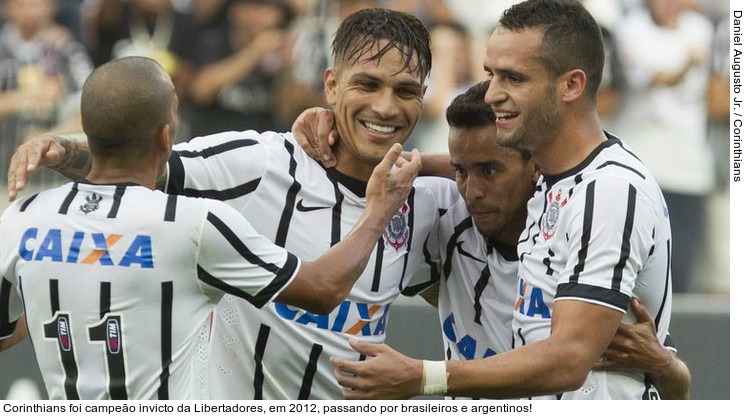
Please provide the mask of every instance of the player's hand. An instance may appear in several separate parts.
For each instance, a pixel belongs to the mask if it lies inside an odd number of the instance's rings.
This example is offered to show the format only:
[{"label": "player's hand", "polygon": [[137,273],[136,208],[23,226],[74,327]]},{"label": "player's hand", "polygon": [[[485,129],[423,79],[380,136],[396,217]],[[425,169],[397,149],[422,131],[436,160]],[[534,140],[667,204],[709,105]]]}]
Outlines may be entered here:
[{"label": "player's hand", "polygon": [[335,356],[330,359],[331,363],[335,368],[335,377],[343,389],[345,399],[406,399],[420,394],[423,369],[423,362],[408,357],[383,344],[374,344],[352,339],[348,342],[357,351],[368,358],[364,361],[358,361],[346,360]]},{"label": "player's hand", "polygon": [[332,111],[321,107],[315,107],[306,110],[301,113],[292,125],[292,134],[306,153],[315,159],[322,162],[328,168],[336,166],[336,162],[334,154],[331,148],[336,141],[337,133],[335,130],[335,119]]},{"label": "player's hand", "polygon": [[8,172],[8,201],[14,201],[17,196],[17,193],[25,187],[28,176],[34,173],[44,166],[54,166],[60,163],[63,159],[66,150],[59,144],[49,134],[42,134],[33,137],[29,140],[18,147],[12,158]]},{"label": "player's hand", "polygon": [[412,151],[409,160],[402,157],[402,145],[396,142],[388,151],[384,158],[374,169],[371,177],[367,185],[366,193],[367,203],[365,212],[381,217],[386,225],[391,218],[402,205],[411,190],[413,182],[421,168],[421,159],[417,150]]},{"label": "player's hand", "polygon": [[661,345],[658,341],[654,321],[646,307],[635,298],[630,301],[630,306],[637,319],[635,324],[625,324],[621,323],[616,333],[601,359],[594,365],[594,370],[637,371],[653,374],[661,374],[673,361],[672,353]]}]

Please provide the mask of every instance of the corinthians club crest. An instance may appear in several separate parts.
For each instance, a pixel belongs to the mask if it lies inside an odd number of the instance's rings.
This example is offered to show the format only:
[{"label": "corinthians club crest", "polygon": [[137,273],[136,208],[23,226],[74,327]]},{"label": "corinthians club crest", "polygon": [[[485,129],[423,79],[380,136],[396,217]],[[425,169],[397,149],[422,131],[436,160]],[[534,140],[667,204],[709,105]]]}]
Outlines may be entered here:
[{"label": "corinthians club crest", "polygon": [[94,192],[85,197],[86,203],[80,206],[80,211],[87,214],[96,210],[99,208],[99,203],[103,198],[103,197]]},{"label": "corinthians club crest", "polygon": [[407,244],[409,237],[409,228],[407,220],[409,209],[408,203],[404,203],[402,207],[398,211],[391,219],[391,220],[383,233],[384,238],[388,244],[397,250]]},{"label": "corinthians club crest", "polygon": [[556,231],[561,209],[567,204],[567,198],[562,198],[562,190],[559,189],[555,195],[552,190],[547,194],[548,202],[547,208],[542,223],[542,232],[543,236],[546,241],[552,238]]}]

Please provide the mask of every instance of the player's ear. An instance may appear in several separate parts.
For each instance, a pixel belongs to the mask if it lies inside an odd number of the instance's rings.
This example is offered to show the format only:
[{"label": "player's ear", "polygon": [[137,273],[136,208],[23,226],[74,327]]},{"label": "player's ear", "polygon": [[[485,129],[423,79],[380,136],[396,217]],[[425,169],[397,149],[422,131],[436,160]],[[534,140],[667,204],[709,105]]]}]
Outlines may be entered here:
[{"label": "player's ear", "polygon": [[337,96],[336,90],[338,85],[338,79],[339,75],[337,70],[334,68],[327,68],[324,73],[323,78],[326,98],[328,103],[332,106],[335,105],[336,100]]},{"label": "player's ear", "polygon": [[165,124],[159,128],[155,138],[156,146],[158,150],[164,152],[169,153],[172,147],[173,143],[173,139],[171,134],[172,130],[169,124]]},{"label": "player's ear", "polygon": [[560,79],[561,99],[565,102],[572,102],[583,96],[586,90],[587,76],[583,70],[577,69],[573,69],[573,70],[566,72]]}]

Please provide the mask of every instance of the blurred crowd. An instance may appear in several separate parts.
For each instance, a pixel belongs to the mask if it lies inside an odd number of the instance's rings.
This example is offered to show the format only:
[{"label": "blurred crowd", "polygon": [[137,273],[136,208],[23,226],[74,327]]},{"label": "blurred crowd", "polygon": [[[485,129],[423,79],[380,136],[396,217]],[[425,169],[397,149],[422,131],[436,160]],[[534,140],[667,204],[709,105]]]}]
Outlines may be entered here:
[{"label": "blurred crowd", "polygon": [[[79,95],[83,82],[93,68],[113,58],[138,54],[156,59],[172,77],[181,101],[179,140],[226,130],[288,130],[295,117],[308,107],[325,105],[322,77],[330,62],[330,45],[337,23],[360,8],[387,7],[415,14],[431,29],[433,63],[422,117],[407,146],[433,152],[446,150],[448,127],[443,113],[452,98],[486,76],[482,65],[486,41],[502,11],[517,1],[507,0],[0,0],[0,174],[5,184],[7,166],[14,149],[27,137],[49,130],[79,131]],[[725,0],[587,0],[583,2],[602,25],[606,43],[606,67],[598,105],[605,128],[623,138],[653,171],[663,189],[670,209],[674,238],[673,269],[675,292],[727,293],[729,289],[729,123],[729,2]],[[49,170],[33,179],[37,186],[48,186],[63,180]]]}]

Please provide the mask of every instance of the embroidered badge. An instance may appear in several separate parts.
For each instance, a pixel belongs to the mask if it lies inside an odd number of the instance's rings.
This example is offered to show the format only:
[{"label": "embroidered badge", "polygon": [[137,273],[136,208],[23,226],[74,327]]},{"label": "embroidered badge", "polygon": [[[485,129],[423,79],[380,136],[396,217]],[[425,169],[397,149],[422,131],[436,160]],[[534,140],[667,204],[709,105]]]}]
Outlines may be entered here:
[{"label": "embroidered badge", "polygon": [[90,193],[86,198],[86,203],[80,206],[80,211],[87,214],[96,210],[99,208],[99,202],[104,198],[96,193]]},{"label": "embroidered badge", "polygon": [[397,250],[407,244],[409,237],[409,228],[407,220],[409,209],[408,203],[404,203],[402,207],[398,211],[391,219],[383,234],[384,237],[387,243]]},{"label": "embroidered badge", "polygon": [[542,229],[542,233],[545,240],[548,240],[552,238],[556,231],[561,208],[567,204],[567,198],[562,198],[562,190],[559,189],[554,196],[552,189],[548,194],[548,206],[543,219]]}]

